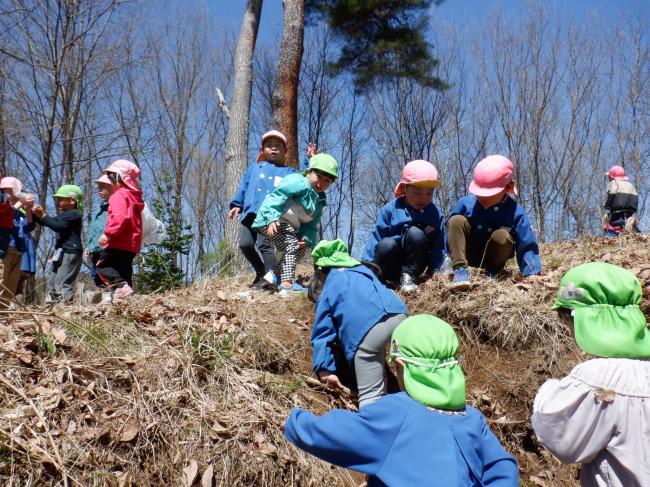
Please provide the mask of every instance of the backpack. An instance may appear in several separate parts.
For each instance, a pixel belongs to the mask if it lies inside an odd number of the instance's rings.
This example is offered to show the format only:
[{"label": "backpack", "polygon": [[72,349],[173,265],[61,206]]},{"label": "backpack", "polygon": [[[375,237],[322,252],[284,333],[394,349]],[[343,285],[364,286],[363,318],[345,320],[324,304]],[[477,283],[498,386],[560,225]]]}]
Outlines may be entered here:
[{"label": "backpack", "polygon": [[167,237],[166,225],[155,217],[149,208],[145,202],[145,204],[142,213],[142,245],[153,245],[162,243]]}]

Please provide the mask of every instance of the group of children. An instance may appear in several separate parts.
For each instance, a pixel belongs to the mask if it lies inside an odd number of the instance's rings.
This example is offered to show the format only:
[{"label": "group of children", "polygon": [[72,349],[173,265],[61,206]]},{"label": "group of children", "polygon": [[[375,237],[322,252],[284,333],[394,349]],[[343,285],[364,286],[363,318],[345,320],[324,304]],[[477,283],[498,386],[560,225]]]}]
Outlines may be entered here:
[{"label": "group of children", "polygon": [[[350,386],[358,391],[359,413],[337,409],[319,417],[300,409],[293,410],[283,427],[287,439],[305,451],[332,463],[368,474],[368,486],[437,485],[518,486],[517,460],[506,452],[479,411],[466,404],[465,378],[457,358],[458,340],[453,329],[441,319],[426,315],[408,316],[406,305],[389,287],[397,287],[404,292],[416,291],[421,275],[439,270],[448,254],[454,274],[451,286],[464,289],[470,285],[469,266],[483,268],[488,275],[497,275],[514,256],[524,277],[542,272],[536,237],[525,211],[511,195],[517,195],[513,163],[501,155],[488,156],[476,165],[468,196],[459,200],[446,219],[432,201],[439,180],[436,168],[426,160],[408,162],[391,200],[382,210],[360,262],[351,257],[342,240],[315,242],[326,191],[339,174],[337,162],[327,154],[312,154],[302,175],[283,165],[286,138],[275,130],[264,135],[258,161],[248,169],[229,211],[232,218],[241,213],[243,226],[240,247],[256,270],[255,287],[275,286],[281,294],[304,293],[317,305],[311,333],[313,369],[323,383],[336,388]],[[650,485],[650,385],[650,334],[639,306],[641,290],[638,280],[626,270],[599,262],[573,268],[564,278],[554,307],[583,350],[599,358],[580,364],[566,379],[544,383],[534,403],[533,426],[541,443],[565,462],[583,462],[582,485]],[[307,289],[295,281],[295,263],[312,246],[314,271]],[[261,260],[255,250],[256,232],[266,239]],[[398,374],[394,377],[384,359],[387,345]],[[608,200],[613,218],[623,198]],[[616,186],[611,193],[623,193],[630,188]],[[273,243],[282,255],[276,264]]]},{"label": "group of children", "polygon": [[57,232],[54,249],[49,259],[46,302],[73,303],[75,284],[85,256],[89,258],[89,265],[96,284],[105,290],[102,297],[103,302],[122,299],[132,294],[132,262],[140,248],[142,237],[142,212],[144,204],[138,179],[140,175],[140,169],[130,161],[118,160],[105,169],[96,181],[99,195],[102,201],[93,217],[85,250],[82,242],[83,192],[78,186],[71,184],[61,185],[53,196],[56,203],[56,213],[50,216],[41,205],[35,203],[33,195],[24,193],[22,183],[14,177],[5,177],[0,180],[0,278],[2,282],[2,290],[0,294],[0,307],[7,307],[19,292],[21,267],[30,273],[35,273],[35,253],[31,233],[37,224]]}]

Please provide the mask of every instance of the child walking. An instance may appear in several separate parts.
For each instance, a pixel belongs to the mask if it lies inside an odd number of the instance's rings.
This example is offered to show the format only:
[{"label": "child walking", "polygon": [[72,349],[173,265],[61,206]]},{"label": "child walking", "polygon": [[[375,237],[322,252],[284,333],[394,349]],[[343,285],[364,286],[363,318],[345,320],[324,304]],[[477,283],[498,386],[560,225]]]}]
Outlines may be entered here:
[{"label": "child walking", "polygon": [[396,362],[398,379],[403,392],[388,395],[354,413],[346,410],[334,410],[320,417],[301,409],[294,408],[284,426],[284,434],[290,442],[309,453],[336,465],[368,474],[368,487],[389,486],[421,486],[518,487],[518,470],[516,460],[506,452],[478,410],[466,404],[465,377],[457,360],[458,340],[451,326],[439,319],[429,315],[418,315],[405,319],[393,332],[390,356]]},{"label": "child walking", "polygon": [[604,207],[606,213],[603,222],[603,229],[605,236],[617,236],[624,230],[628,232],[638,232],[636,214],[638,206],[638,195],[634,186],[630,183],[623,167],[619,166],[612,166],[606,173],[609,179],[606,199]]},{"label": "child walking", "polygon": [[568,271],[561,280],[558,296],[553,306],[581,349],[594,357],[576,366],[567,377],[560,380],[550,379],[541,386],[534,401],[532,420],[532,426],[540,442],[561,461],[567,463],[581,463],[580,478],[582,486],[650,486],[650,334],[643,311],[639,307],[643,295],[640,281],[630,271],[602,262],[581,264]]},{"label": "child walking", "polygon": [[0,188],[5,192],[8,202],[12,205],[13,217],[13,222],[4,256],[2,263],[3,270],[1,280],[2,285],[0,289],[0,309],[6,308],[18,293],[21,271],[22,256],[27,250],[26,236],[34,229],[34,225],[32,216],[33,196],[24,194],[22,183],[14,177],[5,177],[0,180]]},{"label": "child walking", "polygon": [[144,206],[142,194],[138,180],[140,173],[138,166],[128,160],[116,160],[103,172],[112,184],[112,193],[108,201],[108,212],[104,229],[98,240],[103,250],[96,264],[97,271],[101,279],[112,294],[113,299],[118,300],[128,297],[133,293],[132,283],[133,267],[133,260],[140,250],[142,238],[142,213]]},{"label": "child walking", "polygon": [[439,184],[438,173],[433,164],[423,160],[413,160],[404,167],[401,180],[394,190],[395,198],[382,208],[375,227],[366,244],[363,259],[374,262],[381,270],[383,279],[400,283],[401,292],[412,292],[417,290],[417,278],[428,268],[429,275],[441,267],[444,257],[444,217],[432,200],[434,190]]},{"label": "child walking", "polygon": [[83,250],[81,240],[83,205],[83,193],[77,185],[62,185],[54,195],[58,212],[57,216],[49,216],[39,204],[33,208],[34,220],[39,224],[57,232],[54,255],[50,258],[51,267],[47,283],[48,295],[47,302],[57,302],[62,301],[68,304],[72,303],[74,298],[74,285],[82,264],[82,254]]},{"label": "child walking", "polygon": [[244,256],[252,266],[256,274],[251,287],[264,287],[267,283],[262,277],[267,273],[272,270],[275,264],[275,250],[270,239],[264,235],[260,235],[260,240],[256,249],[257,232],[253,230],[252,225],[264,198],[278,187],[283,177],[289,174],[296,173],[294,169],[285,165],[286,146],[287,142],[286,137],[280,131],[272,130],[262,136],[260,152],[255,163],[249,166],[243,176],[236,194],[230,204],[229,219],[233,219],[239,215],[242,226],[240,230],[239,247]]},{"label": "child walking", "polygon": [[280,261],[273,268],[274,280],[280,281],[278,288],[280,295],[299,293],[307,294],[307,289],[295,281],[295,270],[297,262],[304,254],[307,248],[316,245],[318,226],[326,200],[325,192],[338,176],[338,163],[333,157],[325,153],[319,153],[311,157],[308,168],[301,174],[291,174],[285,177],[277,188],[265,198],[253,223],[252,228],[269,237],[282,255]]},{"label": "child walking", "polygon": [[385,353],[393,330],[406,318],[407,308],[397,295],[382,284],[370,268],[351,258],[344,243],[338,239],[331,241],[321,241],[312,252],[315,270],[309,285],[309,298],[316,303],[316,313],[311,333],[312,352],[312,366],[321,381],[337,387],[343,387],[337,372],[337,366],[331,346],[336,341],[343,349],[347,363],[354,373],[358,390],[359,408],[366,406],[386,395]]},{"label": "child walking", "polygon": [[480,161],[474,171],[474,176],[469,188],[471,195],[461,198],[450,213],[447,230],[448,246],[451,256],[454,273],[452,286],[456,288],[467,288],[470,284],[470,274],[468,266],[480,267],[493,275],[501,271],[508,260],[515,255],[522,275],[527,276],[541,273],[541,264],[538,245],[531,224],[525,211],[510,194],[518,195],[513,173],[514,167],[511,161],[501,155],[491,155]]},{"label": "child walking", "polygon": [[[100,288],[105,288],[106,286],[97,272],[96,266],[101,256],[103,249],[98,240],[104,232],[108,215],[108,201],[113,191],[113,186],[111,181],[106,174],[102,174],[96,181],[100,203],[97,209],[93,214],[91,224],[87,236],[87,246],[84,255],[88,256],[90,267],[90,273],[95,284]],[[108,291],[102,294],[102,303],[110,302],[111,295]]]}]

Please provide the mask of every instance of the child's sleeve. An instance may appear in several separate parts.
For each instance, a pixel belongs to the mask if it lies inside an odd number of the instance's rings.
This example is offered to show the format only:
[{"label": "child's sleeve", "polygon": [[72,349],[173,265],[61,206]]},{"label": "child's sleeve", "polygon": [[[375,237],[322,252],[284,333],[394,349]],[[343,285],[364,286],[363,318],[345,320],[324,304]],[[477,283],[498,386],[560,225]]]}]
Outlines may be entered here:
[{"label": "child's sleeve", "polygon": [[299,233],[307,242],[308,246],[313,248],[317,244],[318,226],[320,222],[320,218],[316,218],[311,221],[302,224],[300,228]]},{"label": "child's sleeve", "polygon": [[508,454],[483,419],[483,469],[482,484],[487,486],[496,487],[517,487],[519,484],[519,477],[517,461],[512,455]]},{"label": "child's sleeve", "polygon": [[41,225],[49,228],[57,232],[59,232],[69,227],[69,221],[65,219],[60,215],[53,217],[48,215],[40,219],[37,220]]},{"label": "child's sleeve", "polygon": [[312,369],[317,372],[323,370],[336,372],[335,359],[329,344],[336,340],[337,336],[337,332],[332,315],[327,289],[323,289],[317,305],[315,317],[311,332],[312,352]]},{"label": "child's sleeve", "polygon": [[252,170],[252,165],[246,169],[246,170],[240,182],[238,189],[230,203],[229,208],[231,209],[235,207],[242,209],[244,205],[245,193],[249,183],[250,178],[250,174]]},{"label": "child's sleeve", "polygon": [[298,196],[300,192],[304,188],[299,178],[304,179],[303,176],[296,174],[289,174],[283,178],[279,186],[272,192],[266,196],[257,212],[252,228],[256,230],[261,230],[273,222],[278,221],[284,212],[284,208],[287,201]]},{"label": "child's sleeve", "polygon": [[377,244],[385,237],[399,237],[399,235],[395,236],[390,235],[391,223],[391,212],[386,204],[381,210],[374,228],[368,238],[362,259],[366,261],[373,261]]},{"label": "child's sleeve", "polygon": [[615,404],[599,401],[594,396],[594,389],[583,382],[568,376],[561,380],[549,380],[541,386],[534,400],[533,413],[531,420],[534,431],[540,442],[555,456],[564,463],[587,463],[592,461],[607,445],[612,437],[617,434],[614,418],[620,413],[615,410]]},{"label": "child's sleeve", "polygon": [[445,251],[446,232],[445,231],[445,220],[438,210],[438,227],[434,230],[436,234],[433,242],[432,249],[428,265],[428,273],[431,274],[435,271],[439,270],[442,265],[444,259]]},{"label": "child's sleeve", "polygon": [[541,273],[541,263],[537,241],[530,222],[526,213],[520,208],[518,208],[516,218],[517,222],[515,228],[515,236],[516,258],[522,275],[527,276]]},{"label": "child's sleeve", "polygon": [[285,424],[285,436],[292,443],[303,450],[325,461],[343,467],[374,475],[381,469],[384,459],[390,450],[402,424],[404,416],[399,409],[393,410],[394,406],[390,400],[383,399],[361,409],[359,413],[343,410],[333,410],[319,417],[305,410],[294,408]]}]

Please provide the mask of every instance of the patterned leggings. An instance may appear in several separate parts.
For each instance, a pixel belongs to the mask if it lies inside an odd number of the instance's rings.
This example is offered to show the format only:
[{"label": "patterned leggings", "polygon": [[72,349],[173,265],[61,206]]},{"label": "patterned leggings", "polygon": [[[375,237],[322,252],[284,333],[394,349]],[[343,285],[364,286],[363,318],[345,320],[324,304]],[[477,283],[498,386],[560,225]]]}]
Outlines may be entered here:
[{"label": "patterned leggings", "polygon": [[269,237],[277,249],[282,255],[280,259],[274,266],[273,271],[276,275],[280,275],[282,281],[294,281],[295,277],[295,270],[297,262],[305,253],[307,247],[300,248],[299,244],[300,240],[296,234],[295,230],[290,224],[280,221],[278,231],[273,237]]}]

